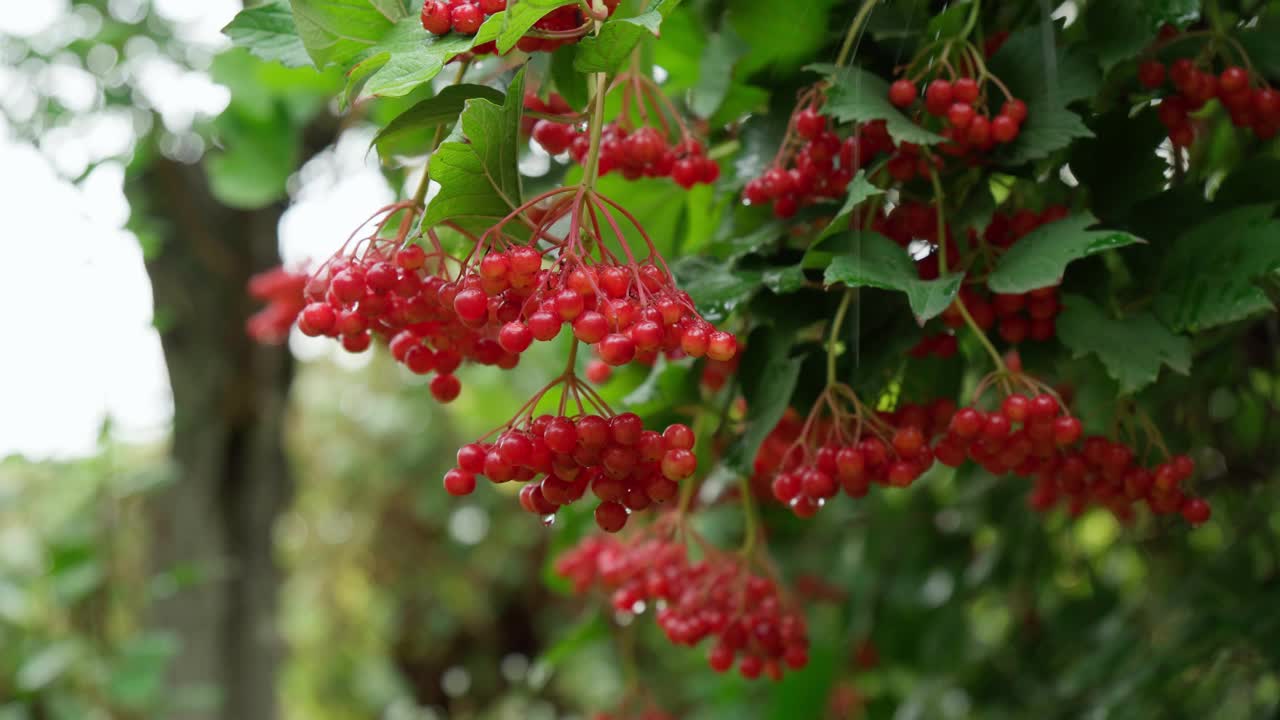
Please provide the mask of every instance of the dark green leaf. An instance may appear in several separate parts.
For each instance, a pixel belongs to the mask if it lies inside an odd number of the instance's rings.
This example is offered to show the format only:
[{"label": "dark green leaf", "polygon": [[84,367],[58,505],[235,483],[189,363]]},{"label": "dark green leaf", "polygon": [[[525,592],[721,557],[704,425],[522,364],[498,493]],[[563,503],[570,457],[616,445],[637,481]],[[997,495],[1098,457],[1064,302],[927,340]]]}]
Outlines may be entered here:
[{"label": "dark green leaf", "polygon": [[[297,32],[309,55],[318,67],[334,64],[347,65],[389,33],[396,22],[407,15],[407,11],[398,0],[290,0]],[[424,32],[415,19],[420,36]]]},{"label": "dark green leaf", "polygon": [[1011,166],[1047,157],[1053,152],[1069,146],[1074,139],[1093,137],[1093,133],[1085,126],[1079,115],[1067,109],[1053,107],[1041,101],[1028,103],[1028,116],[1017,137],[1000,155],[1001,161]]},{"label": "dark green leaf", "polygon": [[[1112,0],[1108,2],[1089,3],[1086,7],[1084,21],[1089,33],[1089,44],[1094,49],[1103,70],[1108,70],[1117,64],[1135,56],[1145,49],[1155,38],[1159,27],[1165,23],[1176,23],[1194,18],[1198,13],[1200,3],[1196,0]],[[1117,18],[1125,18],[1125,22],[1117,22]]]},{"label": "dark green leaf", "polygon": [[513,79],[503,104],[499,105],[482,98],[468,99],[453,132],[431,157],[429,167],[431,178],[442,186],[427,208],[423,223],[429,227],[449,219],[478,229],[488,228],[497,219],[504,217],[520,204],[521,186],[517,168],[519,128],[523,102],[524,69]]},{"label": "dark green leaf", "polygon": [[1118,382],[1122,392],[1132,393],[1156,381],[1163,364],[1180,373],[1189,374],[1191,362],[1190,342],[1185,338],[1175,334],[1148,311],[1117,320],[1083,296],[1066,295],[1061,299],[1064,309],[1056,321],[1058,339],[1078,357],[1093,354],[1099,358],[1110,376]]},{"label": "dark green leaf", "polygon": [[828,33],[833,28],[832,9],[846,6],[838,0],[807,0],[782,6],[775,0],[736,0],[725,5],[728,9],[726,19],[735,32],[753,51],[743,59],[741,70],[746,77],[766,68],[771,72],[783,71],[794,68],[820,55],[828,40]]},{"label": "dark green leaf", "polygon": [[279,62],[287,67],[301,67],[311,65],[312,61],[297,31],[292,11],[287,0],[272,0],[264,4],[242,10],[223,30],[235,45],[245,48],[263,60]]},{"label": "dark green leaf", "polygon": [[1235,321],[1272,308],[1265,292],[1255,284],[1254,279],[1280,268],[1280,223],[1273,219],[1273,205],[1256,205],[1242,207],[1217,216],[1190,229],[1180,236],[1166,255],[1161,272],[1160,291],[1155,300],[1155,310],[1160,317],[1176,330],[1199,331]]},{"label": "dark green leaf", "polygon": [[609,633],[609,626],[600,612],[592,612],[583,620],[565,630],[539,658],[539,661],[553,667],[563,662],[568,658],[582,651],[584,647],[590,644],[607,638]]},{"label": "dark green leaf", "polygon": [[677,364],[670,364],[660,357],[644,381],[622,399],[622,404],[629,410],[643,416],[659,412],[667,408],[680,406],[691,401],[696,402],[698,390],[696,376],[685,367]]},{"label": "dark green leaf", "polygon": [[841,122],[867,122],[875,120],[885,120],[888,131],[896,140],[925,145],[941,142],[943,138],[913,123],[888,101],[888,84],[880,77],[854,66],[838,68],[828,65],[809,65],[807,69],[829,75],[832,84],[823,111]]},{"label": "dark green leaf", "polygon": [[1068,263],[1090,255],[1143,241],[1132,234],[1114,230],[1087,230],[1098,222],[1095,217],[1086,212],[1039,227],[1011,247],[988,278],[988,286],[997,293],[1020,293],[1057,284],[1061,279]]},{"label": "dark green leaf", "polygon": [[1280,44],[1275,41],[1280,35],[1280,17],[1272,11],[1270,15],[1262,18],[1254,25],[1238,33],[1237,38],[1249,56],[1252,63],[1263,75],[1270,77],[1273,81],[1273,88],[1275,78],[1280,78]]},{"label": "dark green leaf", "polygon": [[764,439],[785,413],[798,381],[804,357],[791,357],[794,332],[790,329],[770,325],[757,328],[748,339],[747,348],[740,365],[739,375],[744,397],[747,403],[746,430],[730,456],[730,463],[739,474],[750,474],[756,453]]},{"label": "dark green leaf", "polygon": [[767,270],[762,273],[761,278],[764,285],[775,294],[785,294],[793,292],[804,286],[806,282],[803,267],[798,265]]},{"label": "dark green leaf", "polygon": [[757,271],[744,271],[712,259],[698,256],[687,256],[671,266],[681,288],[686,291],[704,316],[713,321],[726,317],[735,308],[756,293],[762,285],[761,274]]},{"label": "dark green leaf", "polygon": [[588,75],[576,70],[574,66],[579,48],[569,45],[556,49],[552,54],[550,68],[550,75],[555,89],[572,108],[582,109],[589,103],[590,95],[587,81]]},{"label": "dark green leaf", "polygon": [[598,36],[589,36],[579,41],[573,66],[581,73],[604,72],[615,72],[629,58],[636,45],[647,35],[657,36],[662,22],[680,4],[680,0],[653,0],[645,11],[634,17],[613,17],[603,25]]},{"label": "dark green leaf", "polygon": [[914,264],[904,249],[879,233],[862,231],[848,231],[832,238],[821,246],[821,251],[835,254],[825,271],[824,280],[827,284],[842,283],[849,287],[871,287],[905,292],[914,315],[922,322],[938,315],[954,300],[963,279],[963,273],[956,273],[931,281],[920,279]]},{"label": "dark green leaf", "polygon": [[884,192],[866,179],[866,172],[860,170],[849,186],[845,203],[837,214],[817,237],[819,241],[837,233],[848,229],[850,219],[859,206],[868,199]]},{"label": "dark green leaf", "polygon": [[463,110],[466,100],[473,98],[482,98],[494,104],[502,104],[504,97],[501,92],[485,86],[469,84],[447,86],[439,94],[418,103],[393,119],[375,136],[373,143],[384,158],[394,154],[417,154],[429,151],[431,136],[442,126],[452,125]]}]

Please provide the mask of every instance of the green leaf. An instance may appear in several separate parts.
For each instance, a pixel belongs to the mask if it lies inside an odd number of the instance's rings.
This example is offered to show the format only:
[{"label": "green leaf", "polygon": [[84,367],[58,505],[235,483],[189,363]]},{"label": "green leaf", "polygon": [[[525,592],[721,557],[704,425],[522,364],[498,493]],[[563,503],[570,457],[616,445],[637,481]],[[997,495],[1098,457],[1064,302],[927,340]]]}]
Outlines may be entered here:
[{"label": "green leaf", "polygon": [[[1159,27],[1166,23],[1178,23],[1193,19],[1199,14],[1199,0],[1113,0],[1105,3],[1088,3],[1083,21],[1088,31],[1088,41],[1098,57],[1098,61],[1104,71],[1139,54],[1155,39]],[[1117,22],[1117,18],[1125,18],[1125,22]]]},{"label": "green leaf", "polygon": [[1280,44],[1275,41],[1280,35],[1280,17],[1272,11],[1270,15],[1260,18],[1253,26],[1239,32],[1236,37],[1247,53],[1256,69],[1264,75],[1274,79],[1280,76]]},{"label": "green leaf", "polygon": [[1118,382],[1122,392],[1127,394],[1135,392],[1155,381],[1163,364],[1182,374],[1189,374],[1191,362],[1190,340],[1174,333],[1149,312],[1143,312],[1120,320],[1113,318],[1085,297],[1065,294],[1062,299],[1064,309],[1056,321],[1057,337],[1079,358],[1093,353],[1100,360],[1110,376]]},{"label": "green leaf", "polygon": [[864,202],[870,198],[883,193],[881,189],[872,184],[867,180],[865,171],[860,170],[850,183],[845,203],[837,214],[823,230],[819,235],[817,241],[820,241],[837,233],[848,229],[848,223],[855,210]]},{"label": "green leaf", "polygon": [[432,180],[440,184],[440,190],[429,204],[423,220],[424,226],[432,226],[450,219],[477,229],[485,229],[517,207],[521,201],[520,177],[517,169],[519,128],[523,102],[524,69],[520,69],[513,80],[503,103],[499,105],[479,97],[466,100],[457,127],[431,157],[429,167]]},{"label": "green leaf", "polygon": [[712,116],[724,102],[733,83],[735,65],[750,49],[730,28],[726,28],[721,32],[711,35],[703,49],[698,82],[691,92],[690,108],[695,115],[704,118]]},{"label": "green leaf", "polygon": [[552,11],[563,6],[576,4],[577,0],[510,0],[505,13],[491,17],[502,20],[496,39],[499,54],[506,54],[539,20]]},{"label": "green leaf", "polygon": [[842,283],[849,287],[871,287],[898,291],[906,293],[911,309],[921,323],[940,314],[951,304],[959,290],[963,279],[963,273],[953,273],[932,281],[920,279],[914,264],[904,249],[879,233],[863,231],[849,231],[833,237],[821,247],[823,251],[836,253],[824,273],[825,284]]},{"label": "green leaf", "polygon": [[888,84],[880,77],[854,66],[839,68],[824,64],[807,65],[806,69],[828,75],[832,83],[823,112],[842,122],[866,122],[885,119],[888,130],[895,140],[925,145],[941,142],[943,138],[913,123],[888,101]]},{"label": "green leaf", "polygon": [[583,73],[604,72],[614,72],[629,58],[633,49],[647,35],[657,36],[662,22],[680,4],[680,0],[653,0],[644,12],[632,17],[613,17],[601,27],[599,35],[585,37],[578,44],[573,65],[576,70]]},{"label": "green leaf", "polygon": [[1280,223],[1273,218],[1274,207],[1268,204],[1241,207],[1214,217],[1188,230],[1179,237],[1166,255],[1160,273],[1160,291],[1154,302],[1155,312],[1175,330],[1199,331],[1243,319],[1272,308],[1265,292],[1253,281],[1280,268]]},{"label": "green leaf", "polygon": [[501,15],[493,15],[474,37],[454,33],[437,37],[424,32],[417,18],[407,18],[397,24],[377,43],[368,48],[361,56],[359,61],[350,71],[347,95],[348,102],[362,85],[363,92],[373,96],[396,97],[405,95],[431,80],[457,55],[470,50],[473,46],[490,40],[495,33]]},{"label": "green leaf", "polygon": [[744,397],[747,403],[746,430],[729,456],[729,464],[740,474],[749,475],[760,445],[782,417],[786,410],[799,379],[804,357],[791,357],[794,332],[768,324],[753,331],[746,345],[747,349],[741,361],[739,375]]},{"label": "green leaf", "polygon": [[142,711],[155,705],[165,691],[165,672],[169,662],[180,650],[179,640],[172,633],[152,632],[131,638],[125,642],[111,667],[111,674],[107,688],[113,700],[124,707]]},{"label": "green leaf", "polygon": [[788,294],[804,287],[806,280],[803,267],[797,263],[797,265],[767,270],[762,273],[761,278],[764,285],[775,294]]},{"label": "green leaf", "polygon": [[1000,156],[1006,164],[1017,164],[1046,157],[1053,152],[1068,146],[1073,139],[1093,136],[1078,116],[1065,108],[1069,103],[1092,96],[1098,90],[1101,80],[1096,64],[1089,55],[1077,48],[1054,48],[1040,26],[1025,28],[1013,33],[989,62],[990,70],[1000,78],[1015,96],[1024,100],[1028,107],[1027,119],[1018,137]]},{"label": "green leaf", "polygon": [[1048,157],[1051,153],[1069,146],[1074,139],[1094,137],[1092,133],[1077,114],[1064,108],[1055,108],[1040,101],[1028,104],[1028,116],[1017,137],[1000,155],[1001,161],[1008,165],[1015,165]]},{"label": "green leaf", "polygon": [[766,70],[771,73],[785,73],[819,55],[829,43],[832,29],[839,22],[831,15],[834,8],[846,9],[848,4],[839,0],[809,0],[781,5],[775,0],[736,0],[725,4],[727,21],[734,31],[753,51],[743,59],[741,71],[744,77],[755,75],[757,71]]},{"label": "green leaf", "polygon": [[[297,32],[308,53],[317,66],[322,68],[330,64],[347,65],[363,52],[380,41],[408,11],[399,0],[290,0]],[[418,22],[419,34],[424,32]]]},{"label": "green leaf", "polygon": [[264,4],[242,10],[221,31],[229,37],[236,46],[243,47],[263,60],[278,62],[288,67],[302,67],[312,65],[312,61],[297,31],[292,11],[287,0],[271,0]]},{"label": "green leaf", "polygon": [[429,152],[431,136],[437,128],[454,124],[463,109],[467,99],[482,98],[494,104],[502,104],[504,97],[502,93],[486,86],[469,84],[447,86],[438,94],[416,104],[390,121],[374,138],[372,143],[384,158],[394,154],[408,155]]},{"label": "green leaf", "polygon": [[622,399],[622,405],[629,410],[643,416],[660,412],[665,409],[679,406],[690,401],[697,402],[698,393],[697,376],[681,365],[668,363],[664,358],[660,357],[642,383],[636,387]]},{"label": "green leaf", "polygon": [[1057,284],[1061,279],[1068,263],[1093,254],[1143,241],[1130,233],[1114,230],[1086,230],[1099,222],[1090,214],[1085,212],[1039,227],[1011,247],[988,278],[988,286],[997,293],[1021,293]]},{"label": "green leaf", "polygon": [[210,190],[219,201],[231,207],[249,209],[263,207],[285,197],[287,180],[296,168],[300,154],[293,127],[279,114],[260,120],[241,113],[227,112],[218,118],[216,126],[223,149],[210,153],[203,165],[210,182]]},{"label": "green leaf", "polygon": [[687,256],[675,263],[672,268],[681,289],[688,293],[704,317],[714,322],[727,316],[740,304],[750,299],[762,286],[761,274],[757,271],[741,270],[713,259],[699,256]]}]

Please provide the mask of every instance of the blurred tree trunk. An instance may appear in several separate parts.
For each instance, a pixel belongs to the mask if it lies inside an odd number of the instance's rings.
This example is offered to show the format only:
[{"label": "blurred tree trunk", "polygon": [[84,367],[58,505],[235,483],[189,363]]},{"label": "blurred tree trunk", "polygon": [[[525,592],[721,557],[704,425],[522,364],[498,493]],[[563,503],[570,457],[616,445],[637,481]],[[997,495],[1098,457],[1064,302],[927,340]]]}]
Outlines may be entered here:
[{"label": "blurred tree trunk", "polygon": [[203,168],[156,157],[134,189],[144,196],[144,210],[160,227],[161,249],[147,264],[174,400],[172,451],[179,479],[157,497],[151,508],[152,570],[179,579],[172,593],[153,602],[152,626],[177,633],[182,648],[171,669],[175,699],[194,687],[216,689],[219,700],[217,708],[172,714],[182,720],[269,720],[278,716],[276,682],[283,646],[278,630],[277,601],[280,572],[273,556],[273,525],[291,497],[292,483],[283,448],[283,422],[293,365],[287,348],[259,346],[246,335],[245,321],[255,308],[245,291],[251,274],[278,264],[277,228],[284,204],[256,210],[237,210],[221,205],[211,194]]}]

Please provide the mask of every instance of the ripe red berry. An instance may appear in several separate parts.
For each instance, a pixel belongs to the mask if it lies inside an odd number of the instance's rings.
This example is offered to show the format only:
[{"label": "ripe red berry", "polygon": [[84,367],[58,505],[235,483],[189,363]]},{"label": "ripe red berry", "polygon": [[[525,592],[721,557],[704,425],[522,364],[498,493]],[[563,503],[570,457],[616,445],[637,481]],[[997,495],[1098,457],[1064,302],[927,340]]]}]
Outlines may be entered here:
[{"label": "ripe red berry", "polygon": [[729,361],[737,354],[737,344],[736,337],[731,333],[723,331],[715,331],[710,334],[706,354],[709,359],[719,361]]},{"label": "ripe red berry", "polygon": [[661,471],[664,476],[673,481],[680,481],[692,475],[696,469],[697,458],[690,450],[680,449],[673,449],[664,454],[661,464]]},{"label": "ripe red berry", "polygon": [[484,20],[484,14],[477,5],[464,2],[453,6],[450,13],[450,19],[453,30],[466,35],[474,35],[479,29]]},{"label": "ripe red berry", "polygon": [[1053,436],[1055,444],[1061,447],[1069,446],[1075,443],[1080,437],[1082,433],[1082,426],[1079,420],[1070,416],[1063,416],[1054,420],[1053,427]]},{"label": "ripe red berry", "polygon": [[1247,72],[1242,68],[1238,66],[1230,66],[1223,70],[1218,79],[1218,86],[1222,93],[1227,94],[1234,94],[1246,89],[1249,84],[1249,78]]},{"label": "ripe red berry", "polygon": [[505,323],[499,332],[498,341],[502,348],[508,352],[515,354],[521,353],[528,349],[534,339],[533,334],[528,325],[517,321]]},{"label": "ripe red berry", "polygon": [[889,98],[891,103],[897,107],[904,108],[912,104],[915,100],[917,91],[915,86],[911,81],[904,79],[900,79],[891,84],[889,92]]},{"label": "ripe red berry", "polygon": [[602,360],[596,358],[588,362],[585,369],[585,375],[587,380],[595,384],[602,384],[608,381],[612,375],[612,367]]},{"label": "ripe red berry", "polygon": [[606,532],[615,533],[619,531],[625,526],[628,516],[628,510],[621,504],[614,501],[607,501],[600,504],[596,509],[594,514],[597,525]]},{"label": "ripe red berry", "polygon": [[963,77],[958,79],[952,84],[953,96],[954,102],[969,104],[976,102],[979,97],[980,89],[976,80],[969,77]]},{"label": "ripe red berry", "polygon": [[444,374],[434,377],[430,384],[430,391],[437,401],[444,403],[448,403],[457,398],[461,390],[461,383],[456,377],[450,374]]},{"label": "ripe red berry", "polygon": [[968,128],[975,116],[975,112],[973,106],[966,103],[956,102],[951,105],[947,111],[947,120],[951,126],[962,130]]},{"label": "ripe red berry", "polygon": [[475,474],[456,468],[448,471],[445,475],[443,481],[444,488],[450,495],[457,496],[463,496],[471,494],[475,490],[476,484]]},{"label": "ripe red berry", "polygon": [[1183,501],[1181,508],[1181,513],[1186,521],[1190,524],[1195,525],[1199,525],[1208,521],[1211,515],[1211,509],[1208,503],[1202,499],[1198,498],[1188,498]]},{"label": "ripe red berry", "polygon": [[1019,127],[1017,122],[1007,115],[1002,114],[996,116],[991,122],[991,135],[994,140],[999,143],[1008,143],[1015,139],[1019,133]]},{"label": "ripe red berry", "polygon": [[795,128],[798,135],[803,139],[811,140],[815,138],[826,129],[826,119],[816,109],[810,108],[806,108],[797,113],[795,120]]},{"label": "ripe red berry", "polygon": [[1157,89],[1163,85],[1166,77],[1166,68],[1162,63],[1153,60],[1141,63],[1138,69],[1138,78],[1141,84],[1149,89]]},{"label": "ripe red berry", "polygon": [[691,450],[695,443],[695,437],[693,431],[686,425],[677,423],[668,426],[662,434],[664,446],[668,449],[682,449]]},{"label": "ripe red berry", "polygon": [[950,106],[954,100],[953,86],[949,81],[942,79],[935,79],[928,84],[925,95],[926,109],[933,115],[943,115]]},{"label": "ripe red berry", "polygon": [[435,35],[445,35],[451,30],[450,8],[448,3],[441,0],[426,0],[421,12],[421,23],[427,31]]}]

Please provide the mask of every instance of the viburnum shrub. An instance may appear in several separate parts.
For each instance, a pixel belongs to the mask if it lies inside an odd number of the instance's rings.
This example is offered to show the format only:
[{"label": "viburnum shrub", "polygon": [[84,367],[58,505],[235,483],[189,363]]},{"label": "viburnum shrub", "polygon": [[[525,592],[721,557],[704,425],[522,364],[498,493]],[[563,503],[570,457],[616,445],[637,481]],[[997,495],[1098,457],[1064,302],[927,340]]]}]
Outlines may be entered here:
[{"label": "viburnum shrub", "polygon": [[[1176,537],[1212,520],[1210,498],[1228,485],[1232,442],[1217,430],[1242,387],[1268,388],[1280,231],[1271,185],[1280,115],[1275,58],[1264,53],[1277,16],[1261,6],[1203,13],[1151,9],[1125,23],[1094,1],[1066,32],[1035,3],[956,3],[911,25],[920,3],[886,0],[811,10],[844,35],[818,38],[801,54],[759,44],[752,13],[708,13],[700,6],[427,0],[420,13],[392,19],[397,30],[342,65],[352,87],[374,97],[419,94],[374,136],[385,162],[430,157],[412,198],[381,208],[308,277],[278,269],[253,280],[252,295],[271,303],[249,323],[254,337],[279,343],[294,317],[301,334],[332,338],[353,353],[381,347],[413,374],[428,376],[435,399],[473,401],[470,365],[551,377],[506,422],[458,449],[440,498],[502,493],[558,533],[555,575],[583,597],[602,590],[621,625],[647,615],[671,644],[701,647],[712,670],[770,679],[807,667],[812,647],[842,643],[810,630],[806,607],[825,597],[881,602],[822,574],[841,563],[809,539],[867,538],[865,525],[931,502],[958,507],[934,513],[939,533],[972,526],[1006,543],[1005,531],[1056,533],[1080,516],[1146,537]],[[661,717],[656,698],[632,691],[606,717]],[[1011,513],[983,515],[972,499],[1015,497]],[[871,620],[843,620],[833,638],[864,638]],[[780,44],[794,20],[785,4],[770,8]],[[451,86],[426,85],[450,63],[458,72]],[[304,33],[312,57],[337,57]],[[737,22],[756,44],[738,46]]]}]

